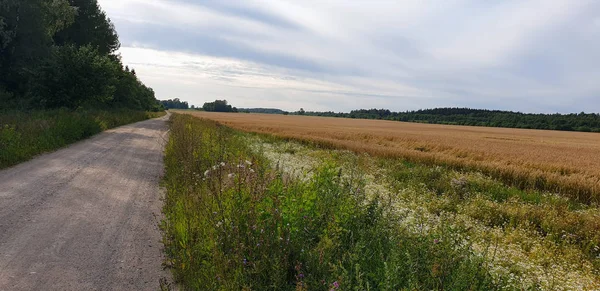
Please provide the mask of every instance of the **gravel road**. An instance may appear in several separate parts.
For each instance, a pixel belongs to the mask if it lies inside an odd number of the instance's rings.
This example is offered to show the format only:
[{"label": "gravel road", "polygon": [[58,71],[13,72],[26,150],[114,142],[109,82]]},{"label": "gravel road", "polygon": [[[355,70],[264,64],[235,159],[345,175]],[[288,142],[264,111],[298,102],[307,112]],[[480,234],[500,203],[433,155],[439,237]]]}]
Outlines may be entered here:
[{"label": "gravel road", "polygon": [[158,226],[161,205],[159,183],[163,168],[163,149],[167,130],[166,117],[144,121],[106,131],[91,138],[52,153],[46,154],[11,168],[0,171],[0,290],[159,290],[159,278],[168,276],[167,272],[162,270],[161,236]]}]

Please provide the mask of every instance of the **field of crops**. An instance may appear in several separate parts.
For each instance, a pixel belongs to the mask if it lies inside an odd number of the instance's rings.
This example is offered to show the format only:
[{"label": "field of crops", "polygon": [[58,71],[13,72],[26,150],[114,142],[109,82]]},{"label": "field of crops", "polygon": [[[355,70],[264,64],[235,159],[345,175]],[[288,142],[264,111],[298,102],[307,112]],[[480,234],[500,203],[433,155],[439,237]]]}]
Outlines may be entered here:
[{"label": "field of crops", "polygon": [[272,134],[276,136],[314,142],[334,148],[343,148],[359,152],[366,152],[379,156],[401,157],[410,161],[434,165],[445,165],[457,169],[476,170],[523,189],[540,189],[563,194],[580,202],[597,204],[600,200],[600,135],[595,133],[585,133],[533,130],[422,124],[388,121],[257,114],[235,114],[187,111],[188,114],[217,121],[237,129],[253,132]]},{"label": "field of crops", "polygon": [[[508,183],[481,170],[481,165],[512,166],[522,171],[537,170],[544,175],[566,177],[598,177],[592,165],[597,158],[590,154],[595,147],[596,135],[484,128],[433,126],[418,124],[289,116],[198,113],[194,115],[219,121],[223,126],[210,120],[174,114],[166,154],[165,242],[168,260],[177,281],[190,289],[239,290],[598,290],[600,286],[600,212],[596,203],[571,194],[564,188],[562,193],[544,190],[545,184]],[[453,152],[464,152],[464,164],[452,164],[443,159]],[[579,172],[551,172],[552,166],[583,167]],[[229,127],[264,133],[254,134],[234,130]],[[559,151],[554,160],[549,156],[552,148]]]}]

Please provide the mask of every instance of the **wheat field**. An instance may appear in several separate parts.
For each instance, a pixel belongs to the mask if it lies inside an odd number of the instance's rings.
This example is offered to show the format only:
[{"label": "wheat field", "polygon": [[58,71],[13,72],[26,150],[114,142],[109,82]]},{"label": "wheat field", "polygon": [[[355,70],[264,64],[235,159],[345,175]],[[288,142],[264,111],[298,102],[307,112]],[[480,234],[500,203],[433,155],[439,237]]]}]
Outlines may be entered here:
[{"label": "wheat field", "polygon": [[342,148],[380,156],[399,157],[411,161],[435,165],[442,165],[462,170],[477,170],[508,183],[522,188],[543,190],[555,192],[584,203],[593,204],[600,202],[600,134],[590,133],[459,126],[411,123],[391,121],[302,116],[203,112],[197,111],[178,111],[198,117],[214,120],[236,129],[310,142],[334,148]]}]

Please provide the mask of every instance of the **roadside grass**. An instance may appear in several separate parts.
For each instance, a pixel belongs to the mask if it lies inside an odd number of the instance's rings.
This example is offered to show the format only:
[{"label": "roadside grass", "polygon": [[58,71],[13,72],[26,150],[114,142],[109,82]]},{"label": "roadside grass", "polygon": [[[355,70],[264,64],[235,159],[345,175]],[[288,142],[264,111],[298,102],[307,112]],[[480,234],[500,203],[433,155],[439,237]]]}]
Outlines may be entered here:
[{"label": "roadside grass", "polygon": [[[170,123],[170,136],[166,148],[164,185],[167,191],[163,212],[165,216],[162,225],[168,267],[172,269],[176,281],[186,290],[475,290],[498,290],[508,278],[490,276],[486,267],[490,262],[474,253],[470,244],[464,240],[467,231],[445,223],[423,228],[424,222],[417,217],[412,224],[399,223],[406,220],[405,213],[398,212],[389,197],[368,194],[365,176],[359,171],[345,170],[335,158],[323,159],[304,180],[288,173],[248,144],[248,134],[240,133],[211,121],[198,119],[187,115],[173,114]],[[288,154],[295,154],[297,149],[290,147],[282,150]]]},{"label": "roadside grass", "polygon": [[150,112],[123,110],[99,111],[89,111],[50,110],[48,111],[32,111],[26,112],[12,111],[0,113],[0,169],[25,161],[39,154],[57,149],[105,130],[126,124],[161,116],[167,114],[163,112]]},{"label": "roadside grass", "polygon": [[[322,159],[333,159],[344,168],[365,173],[366,191],[394,201],[396,210],[404,214],[402,220],[411,225],[415,217],[420,217],[425,228],[445,223],[463,231],[466,239],[476,252],[487,259],[487,267],[494,277],[510,277],[502,288],[522,290],[597,290],[600,286],[599,220],[600,216],[598,208],[556,194],[535,190],[522,190],[516,187],[511,187],[479,172],[457,171],[447,167],[423,165],[400,159],[375,157],[367,154],[357,154],[351,151],[322,148],[291,140],[285,140],[257,134],[248,139],[249,144],[258,144],[263,153],[274,161],[282,161],[282,167],[292,173],[303,172],[307,177],[312,173],[302,170]],[[290,154],[290,147],[295,154]]]}]

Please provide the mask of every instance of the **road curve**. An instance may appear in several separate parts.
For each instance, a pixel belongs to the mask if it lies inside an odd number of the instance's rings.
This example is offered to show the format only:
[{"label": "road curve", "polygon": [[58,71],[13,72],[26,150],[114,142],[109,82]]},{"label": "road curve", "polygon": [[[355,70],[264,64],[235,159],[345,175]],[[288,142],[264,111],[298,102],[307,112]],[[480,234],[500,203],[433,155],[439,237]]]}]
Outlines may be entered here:
[{"label": "road curve", "polygon": [[158,185],[163,169],[163,151],[167,128],[166,117],[144,121],[106,131],[91,138],[52,153],[46,154],[11,168],[0,171],[0,290],[159,290],[159,278],[169,276],[162,269],[161,235],[158,226],[161,204],[161,196]]}]

